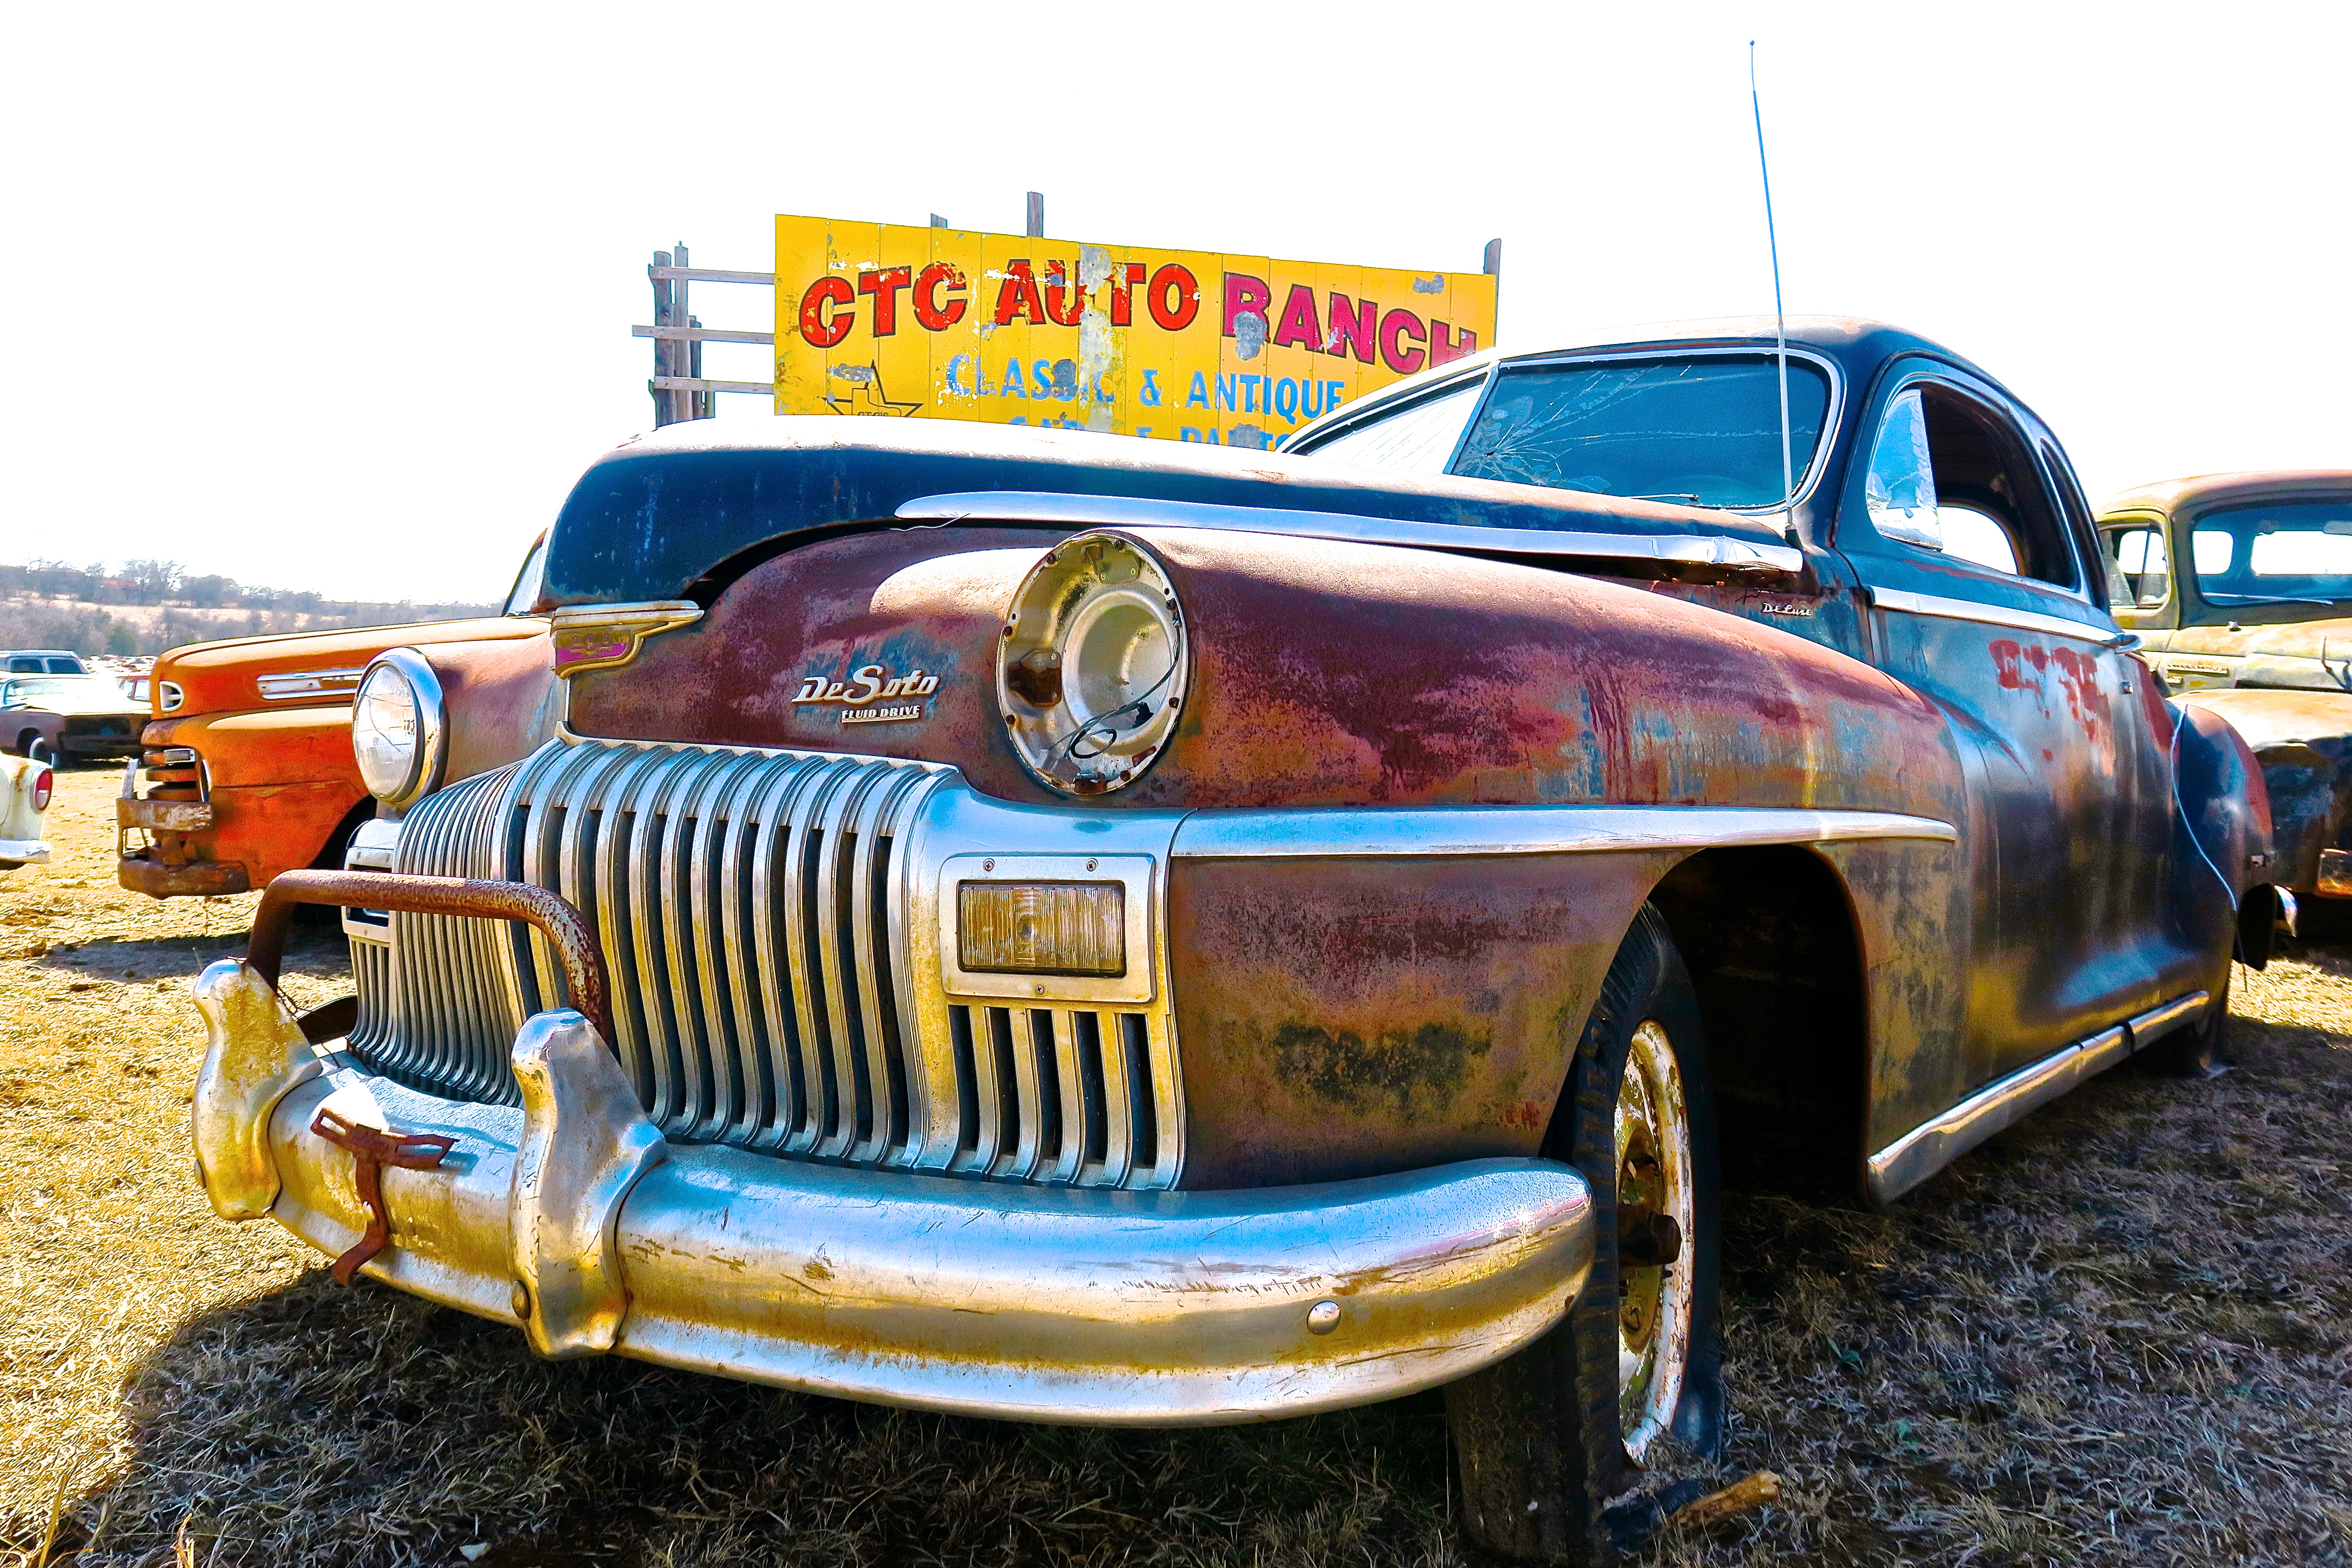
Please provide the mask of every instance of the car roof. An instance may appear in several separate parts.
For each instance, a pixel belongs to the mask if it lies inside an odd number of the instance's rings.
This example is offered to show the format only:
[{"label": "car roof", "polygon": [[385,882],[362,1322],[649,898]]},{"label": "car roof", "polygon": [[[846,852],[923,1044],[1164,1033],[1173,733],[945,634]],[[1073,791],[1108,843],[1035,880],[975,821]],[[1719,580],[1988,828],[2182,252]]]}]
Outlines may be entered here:
[{"label": "car roof", "polygon": [[2245,502],[2293,499],[2319,500],[2352,497],[2352,470],[2312,468],[2233,471],[2189,476],[2134,487],[2110,497],[2097,508],[2101,518],[2118,511],[2152,510],[2168,513],[2189,508],[2202,509],[2220,502]]}]

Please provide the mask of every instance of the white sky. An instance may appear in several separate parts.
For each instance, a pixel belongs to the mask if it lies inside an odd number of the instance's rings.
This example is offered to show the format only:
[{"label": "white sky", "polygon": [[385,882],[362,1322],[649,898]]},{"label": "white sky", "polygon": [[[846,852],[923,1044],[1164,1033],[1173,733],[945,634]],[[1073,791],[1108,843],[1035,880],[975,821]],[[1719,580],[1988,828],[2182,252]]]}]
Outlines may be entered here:
[{"label": "white sky", "polygon": [[[1049,235],[1421,268],[1474,269],[1488,237],[1506,239],[1499,342],[1529,349],[1617,322],[1769,309],[1770,289],[1747,92],[1745,41],[1758,38],[1789,309],[1879,315],[1941,340],[2005,380],[2060,432],[2094,494],[2173,474],[2265,466],[2352,466],[2352,201],[2345,94],[2352,7],[2014,5],[37,5],[10,6],[0,85],[0,295],[8,300],[0,561],[163,556],[251,582],[366,597],[495,597],[585,462],[649,421],[648,254],[682,238],[698,265],[766,270],[775,211],[1020,232],[1025,188],[1045,192]],[[698,285],[693,307],[709,326],[767,327],[769,290]],[[705,374],[764,380],[763,349],[711,347]],[[722,417],[764,417],[759,399],[725,397]]]}]

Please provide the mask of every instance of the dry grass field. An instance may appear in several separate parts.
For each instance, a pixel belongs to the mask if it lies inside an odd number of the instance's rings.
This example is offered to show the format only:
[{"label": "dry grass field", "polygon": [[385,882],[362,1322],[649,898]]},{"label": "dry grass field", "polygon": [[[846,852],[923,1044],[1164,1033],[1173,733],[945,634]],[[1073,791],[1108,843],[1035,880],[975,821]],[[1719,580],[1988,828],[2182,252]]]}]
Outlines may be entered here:
[{"label": "dry grass field", "polygon": [[[319,1258],[272,1226],[217,1222],[193,1183],[184,1118],[202,1034],[184,985],[207,961],[239,950],[251,899],[156,906],[117,890],[110,870],[111,774],[91,770],[61,778],[58,865],[0,877],[0,1563],[284,1565],[866,1563],[1451,1564],[1466,1559],[1450,1525],[1442,1415],[1434,1399],[1253,1429],[1119,1435],[927,1417],[806,1398],[614,1362],[537,1363],[515,1332],[370,1287],[339,1290]],[[1986,1146],[1884,1216],[1746,1197],[1729,1206],[1727,1324],[1738,1417],[1719,1481],[1767,1468],[1786,1479],[1780,1503],[1696,1532],[1675,1526],[1634,1554],[1641,1563],[2198,1564],[2352,1563],[2352,1230],[2346,1194],[2352,1093],[2352,962],[2317,949],[2237,979],[2237,1068],[2203,1083],[2113,1074]],[[289,984],[312,1002],[339,990],[337,946],[314,941],[289,964]]]}]

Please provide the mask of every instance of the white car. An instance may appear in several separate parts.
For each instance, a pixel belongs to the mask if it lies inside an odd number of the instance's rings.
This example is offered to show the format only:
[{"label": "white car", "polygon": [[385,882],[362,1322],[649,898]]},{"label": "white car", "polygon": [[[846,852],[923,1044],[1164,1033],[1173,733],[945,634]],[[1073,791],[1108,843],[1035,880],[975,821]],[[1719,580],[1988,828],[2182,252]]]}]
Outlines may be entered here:
[{"label": "white car", "polygon": [[53,793],[54,773],[47,762],[0,753],[0,871],[28,864],[45,864],[50,859],[50,848],[43,835],[44,819]]}]

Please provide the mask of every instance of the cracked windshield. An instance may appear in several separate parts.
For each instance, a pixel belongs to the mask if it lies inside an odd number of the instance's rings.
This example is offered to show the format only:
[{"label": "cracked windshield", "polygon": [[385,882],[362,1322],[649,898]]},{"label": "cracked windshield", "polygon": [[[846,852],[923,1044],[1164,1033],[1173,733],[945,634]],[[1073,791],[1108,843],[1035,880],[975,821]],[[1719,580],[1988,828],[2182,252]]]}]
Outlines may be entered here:
[{"label": "cracked windshield", "polygon": [[[1779,505],[1783,494],[1778,377],[1771,355],[1553,365],[1504,370],[1450,469],[1455,474],[1623,497],[1727,508]],[[1827,405],[1827,379],[1811,363],[1791,358],[1788,367],[1792,469],[1801,480],[1811,460]]]},{"label": "cracked windshield", "polygon": [[2352,598],[2352,502],[2276,504],[2210,512],[2196,521],[2190,551],[2200,588],[2206,599],[2219,604],[2299,602],[2327,604]]}]

